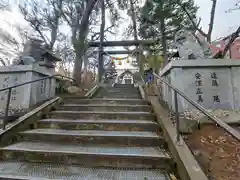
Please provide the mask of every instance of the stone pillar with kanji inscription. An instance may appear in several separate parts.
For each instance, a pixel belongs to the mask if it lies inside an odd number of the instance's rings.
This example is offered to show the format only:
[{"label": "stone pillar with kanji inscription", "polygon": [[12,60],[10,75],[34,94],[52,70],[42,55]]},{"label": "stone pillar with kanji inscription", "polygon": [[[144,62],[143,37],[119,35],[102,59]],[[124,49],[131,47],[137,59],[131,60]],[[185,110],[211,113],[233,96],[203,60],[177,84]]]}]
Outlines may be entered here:
[{"label": "stone pillar with kanji inscription", "polygon": [[[240,108],[240,84],[239,80],[240,74],[240,61],[233,60],[213,59],[202,59],[200,60],[188,60],[172,61],[161,71],[160,75],[175,87],[191,98],[193,100],[202,106],[207,109],[228,109],[232,110]],[[163,84],[163,98],[168,104],[174,108],[174,96],[173,91]],[[185,101],[182,97],[178,97],[179,111],[182,112],[189,110],[195,109],[191,104]]]}]

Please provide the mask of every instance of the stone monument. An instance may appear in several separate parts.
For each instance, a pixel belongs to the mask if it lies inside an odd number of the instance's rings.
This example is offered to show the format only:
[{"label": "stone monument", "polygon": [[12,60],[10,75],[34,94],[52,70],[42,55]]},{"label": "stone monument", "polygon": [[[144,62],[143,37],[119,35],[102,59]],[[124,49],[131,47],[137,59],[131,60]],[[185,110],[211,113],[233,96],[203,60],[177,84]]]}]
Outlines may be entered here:
[{"label": "stone monument", "polygon": [[[175,38],[176,42],[175,42],[179,50],[180,60],[171,61],[168,65],[164,67],[160,73],[161,78],[162,77],[176,88],[183,92],[207,109],[226,109],[235,110],[240,108],[240,82],[238,79],[240,76],[240,61],[236,60],[218,59],[212,59],[207,56],[206,50],[195,41],[193,39],[189,32],[179,31],[181,32],[177,33]],[[173,91],[168,86],[163,83],[162,88],[163,94],[163,98],[174,110],[174,95]],[[196,109],[182,98],[183,97],[178,96],[179,111],[182,112],[189,110]]]},{"label": "stone monument", "polygon": [[[48,47],[43,45],[40,40],[35,40],[31,39],[24,48],[24,51],[20,57],[14,62],[12,66],[8,66],[0,67],[0,89],[42,78],[48,76],[52,76],[54,73],[54,64],[56,61],[60,61],[60,58],[56,57],[49,49]],[[55,96],[55,80],[56,79],[52,78],[25,85],[12,89],[10,103],[10,110],[9,115],[13,114],[20,109],[23,110],[28,109],[33,106]],[[0,91],[0,116],[4,115],[6,105],[8,90]]]},{"label": "stone monument", "polygon": [[[239,111],[240,107],[240,83],[239,79],[240,75],[240,60],[218,59],[212,59],[207,43],[202,40],[198,43],[190,33],[182,30],[176,34],[175,41],[178,51],[179,56],[178,60],[173,60],[162,69],[160,73],[160,76],[176,88],[188,96],[193,100],[213,114],[215,116],[227,123],[240,123],[240,115]],[[182,115],[180,119],[180,131],[186,133],[192,132],[198,127],[198,123],[208,123],[212,121],[180,96],[178,94],[178,110]],[[174,96],[174,91],[162,82],[161,87],[161,93],[162,100],[166,102],[173,111],[175,111],[174,104],[175,101]]]}]

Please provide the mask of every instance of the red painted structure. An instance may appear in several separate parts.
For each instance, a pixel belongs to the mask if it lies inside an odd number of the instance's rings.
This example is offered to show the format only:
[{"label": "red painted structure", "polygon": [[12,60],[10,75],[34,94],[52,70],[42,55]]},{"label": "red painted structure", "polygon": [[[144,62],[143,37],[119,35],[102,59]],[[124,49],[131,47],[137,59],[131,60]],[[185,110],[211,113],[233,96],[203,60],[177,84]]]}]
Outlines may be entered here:
[{"label": "red painted structure", "polygon": [[[228,56],[232,59],[239,59],[240,61],[240,38],[237,38],[231,46],[230,50],[229,48]],[[211,49],[213,53],[213,55],[217,53],[219,50],[223,50],[225,46],[228,43],[223,40],[221,41],[213,42],[210,46]]]}]

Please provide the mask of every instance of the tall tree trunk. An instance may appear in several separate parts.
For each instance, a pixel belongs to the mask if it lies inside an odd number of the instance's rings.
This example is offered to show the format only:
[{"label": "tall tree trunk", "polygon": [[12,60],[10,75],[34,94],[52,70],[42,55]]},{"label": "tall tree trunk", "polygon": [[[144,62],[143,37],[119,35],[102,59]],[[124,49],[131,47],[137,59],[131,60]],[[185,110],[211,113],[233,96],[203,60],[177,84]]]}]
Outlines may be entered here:
[{"label": "tall tree trunk", "polygon": [[138,40],[137,32],[136,17],[134,5],[133,0],[130,0],[130,5],[132,16],[131,15],[133,26],[134,36],[134,40]]},{"label": "tall tree trunk", "polygon": [[104,50],[103,47],[104,36],[105,24],[105,4],[104,0],[102,0],[101,5],[101,19],[100,36],[100,45],[99,50],[98,67],[98,81],[100,82],[102,78],[104,72],[103,72],[104,70],[104,66],[103,68],[104,64],[103,51]]},{"label": "tall tree trunk", "polygon": [[82,61],[83,62],[82,56],[85,51],[85,40],[87,36],[88,32],[89,24],[89,18],[97,1],[98,0],[88,0],[87,3],[85,11],[80,24],[79,29],[78,38],[75,38],[75,42],[73,42],[75,51],[76,51],[76,58],[74,68],[73,78],[75,79],[77,84],[80,85],[81,83]]},{"label": "tall tree trunk", "polygon": [[84,58],[83,62],[84,60],[84,71],[87,71],[88,67],[88,63],[89,65],[88,61],[89,63],[88,58],[86,55],[83,56]]},{"label": "tall tree trunk", "polygon": [[217,0],[212,0],[213,4],[212,5],[210,17],[209,30],[208,28],[207,38],[207,42],[209,42],[210,44],[211,40],[211,39],[213,27],[215,15],[216,6],[217,2]]},{"label": "tall tree trunk", "polygon": [[53,49],[53,47],[57,39],[58,30],[59,26],[59,22],[61,17],[61,12],[60,12],[62,8],[63,0],[56,0],[56,5],[54,5],[54,16],[51,23],[51,35],[50,48]]},{"label": "tall tree trunk", "polygon": [[73,76],[77,84],[80,85],[81,83],[82,63],[83,65],[83,57],[85,46],[84,48],[85,44],[85,37],[87,33],[87,32],[83,33],[82,34],[77,41],[77,44],[75,44],[75,49],[76,57],[74,65],[74,71]]},{"label": "tall tree trunk", "polygon": [[83,75],[84,73],[83,80],[83,84],[85,82],[88,69],[88,63],[89,65],[88,61],[89,63],[88,58],[86,55],[83,55],[83,60],[84,62],[83,61],[84,65]]},{"label": "tall tree trunk", "polygon": [[163,52],[164,66],[167,65],[168,61],[167,52],[167,40],[165,32],[166,31],[165,26],[165,22],[164,18],[161,18],[160,23],[160,28],[161,34],[162,36],[161,41]]},{"label": "tall tree trunk", "polygon": [[[136,16],[135,11],[134,4],[133,0],[130,0],[130,7],[132,15],[131,17],[133,25],[134,40],[138,40],[137,26],[136,21]],[[136,57],[136,59],[139,65],[139,70],[142,74],[143,72],[143,66],[142,59],[140,57],[140,52],[137,52]],[[139,50],[139,46],[135,46],[137,47],[135,48]]]},{"label": "tall tree trunk", "polygon": [[[75,79],[77,84],[80,85],[81,83],[81,77],[82,71],[81,73],[82,69],[82,60],[83,62],[82,57],[82,53],[77,50],[76,54],[76,58],[74,66],[74,79]],[[79,70],[81,71],[76,71]]]}]

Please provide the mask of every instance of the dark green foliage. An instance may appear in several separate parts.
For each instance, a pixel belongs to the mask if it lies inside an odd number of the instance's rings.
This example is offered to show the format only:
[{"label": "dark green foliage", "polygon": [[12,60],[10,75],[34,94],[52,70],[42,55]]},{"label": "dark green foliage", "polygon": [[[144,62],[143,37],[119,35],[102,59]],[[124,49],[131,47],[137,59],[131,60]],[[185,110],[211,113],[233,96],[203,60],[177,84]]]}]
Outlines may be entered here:
[{"label": "dark green foliage", "polygon": [[140,14],[140,19],[139,35],[144,39],[157,39],[161,40],[164,35],[167,42],[168,42],[168,46],[174,38],[175,33],[179,30],[183,28],[190,30],[194,30],[190,21],[186,14],[180,6],[179,3],[186,7],[186,8],[193,18],[196,19],[196,14],[198,7],[194,5],[194,0],[184,0],[186,1],[180,0],[147,0],[144,5],[141,9]]}]

